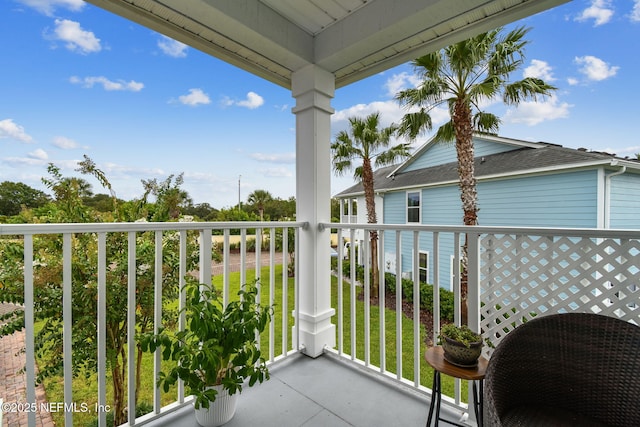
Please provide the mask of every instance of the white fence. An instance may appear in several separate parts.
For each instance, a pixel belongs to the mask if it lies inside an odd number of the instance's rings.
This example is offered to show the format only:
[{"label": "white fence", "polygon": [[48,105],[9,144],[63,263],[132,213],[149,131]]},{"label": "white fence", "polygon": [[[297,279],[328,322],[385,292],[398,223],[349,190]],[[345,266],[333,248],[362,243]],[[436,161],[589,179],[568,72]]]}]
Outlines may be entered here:
[{"label": "white fence", "polygon": [[[371,260],[370,232],[375,231],[378,237],[378,253],[379,283],[384,284],[385,278],[395,281],[396,297],[402,294],[402,278],[413,280],[413,289],[404,289],[413,296],[410,302],[396,298],[394,307],[384,307],[389,292],[381,285],[376,296],[370,292],[372,280],[370,262],[363,263],[364,275],[358,280],[355,263],[350,263],[350,272],[342,273],[343,248],[338,247],[338,291],[337,314],[338,336],[336,352],[343,357],[428,394],[430,383],[424,383],[425,372],[430,370],[422,358],[427,343],[436,343],[441,321],[450,314],[444,314],[438,285],[433,287],[431,311],[433,315],[431,323],[426,324],[420,316],[421,300],[420,277],[428,277],[428,283],[439,284],[453,292],[453,320],[458,324],[461,319],[460,268],[465,241],[468,247],[468,324],[497,345],[507,332],[534,316],[570,311],[593,312],[618,317],[640,325],[640,230],[557,229],[408,225],[343,224],[323,224],[338,230],[338,236],[352,240],[356,233],[364,230],[363,259]],[[448,404],[464,410],[460,382],[456,383]],[[395,339],[387,339],[384,331],[390,315],[395,326]],[[408,322],[403,312],[412,312],[413,329],[408,336],[402,324]],[[355,314],[358,291],[364,306],[362,315]],[[357,260],[353,246],[347,258]],[[411,360],[411,367],[402,366],[405,360]],[[381,332],[373,339],[371,330]],[[343,291],[343,286],[349,286],[350,294]],[[392,360],[386,355],[391,352],[395,354]],[[374,308],[373,299],[381,302]],[[422,328],[430,330],[427,337]]]},{"label": "white fence", "polygon": [[[59,276],[48,280],[48,285],[59,289],[62,318],[64,393],[64,404],[72,407],[74,400],[73,379],[74,375],[73,344],[74,304],[85,303],[74,299],[74,288],[95,286],[96,331],[92,339],[96,340],[97,354],[87,356],[96,360],[98,388],[96,399],[98,408],[107,408],[112,404],[107,399],[107,354],[110,350],[107,335],[108,310],[126,310],[125,328],[127,360],[126,384],[129,425],[141,425],[186,403],[184,389],[180,384],[173,403],[162,407],[159,388],[155,387],[152,413],[136,420],[136,376],[136,335],[139,331],[140,303],[139,297],[141,276],[150,270],[153,283],[153,329],[157,331],[162,326],[163,312],[163,285],[172,280],[178,283],[181,290],[188,275],[194,275],[203,283],[212,283],[213,232],[218,232],[224,237],[220,251],[224,261],[221,283],[225,302],[230,299],[230,242],[231,230],[239,230],[240,283],[245,283],[249,273],[260,280],[262,292],[269,295],[269,304],[276,304],[279,324],[274,321],[270,323],[268,333],[268,350],[263,348],[270,364],[293,353],[292,343],[299,341],[292,336],[291,315],[295,310],[297,287],[296,266],[295,248],[301,223],[209,223],[177,222],[173,223],[139,223],[0,225],[0,253],[7,248],[6,243],[23,251],[23,297],[25,340],[26,403],[36,406],[35,383],[36,374],[35,353],[35,324],[37,303],[35,289],[40,285],[45,250],[51,256],[51,247],[58,247]],[[107,298],[107,290],[113,285],[108,278],[118,268],[124,268],[126,299],[121,307],[116,307],[119,303]],[[257,241],[267,241],[265,250],[261,245],[256,245],[254,254],[255,264],[247,262],[248,229],[255,230]],[[74,269],[90,269],[90,283],[74,283]],[[127,261],[114,261],[109,255],[108,245],[121,246]],[[189,245],[195,245],[199,260],[196,270],[188,270]],[[78,252],[93,252],[92,256],[83,259],[95,260],[95,265],[74,265]],[[64,425],[73,426],[74,411],[64,411]],[[157,378],[161,359],[159,351],[155,355],[153,378]],[[106,426],[106,411],[97,411],[99,426]],[[29,412],[28,417],[29,426],[36,426],[36,412]],[[179,291],[177,309],[184,307],[185,294]],[[174,277],[167,277],[167,264],[177,263],[173,271]],[[141,260],[141,252],[153,253],[153,261]],[[167,247],[172,241],[178,249],[177,253],[169,253]],[[276,268],[282,267],[280,283],[276,281]],[[179,320],[179,328],[185,328],[183,315]],[[278,343],[275,339],[276,329],[282,334]],[[261,277],[265,263],[268,277]],[[9,266],[0,264],[0,273]],[[79,235],[87,236],[80,245]],[[279,261],[276,266],[276,252],[280,252]],[[281,300],[275,301],[274,296],[282,294]],[[46,248],[41,240],[47,239],[49,244]],[[293,272],[293,279],[286,273]]]}]

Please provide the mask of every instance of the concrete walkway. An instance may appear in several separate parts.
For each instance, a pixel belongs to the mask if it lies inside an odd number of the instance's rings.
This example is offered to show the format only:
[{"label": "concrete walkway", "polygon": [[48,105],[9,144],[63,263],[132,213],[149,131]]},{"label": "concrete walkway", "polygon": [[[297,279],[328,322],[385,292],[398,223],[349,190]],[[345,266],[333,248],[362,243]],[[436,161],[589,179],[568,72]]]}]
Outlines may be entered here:
[{"label": "concrete walkway", "polygon": [[[23,351],[25,343],[25,334],[23,330],[8,336],[0,338],[0,397],[3,401],[2,427],[28,427],[28,413],[17,409],[24,409],[17,405],[26,403],[26,374],[20,371],[24,369],[26,357]],[[54,427],[55,425],[49,413],[36,411],[36,427]],[[46,402],[46,395],[43,385],[38,385],[36,391],[37,407]],[[17,308],[13,304],[0,304],[0,313],[4,314]]]}]

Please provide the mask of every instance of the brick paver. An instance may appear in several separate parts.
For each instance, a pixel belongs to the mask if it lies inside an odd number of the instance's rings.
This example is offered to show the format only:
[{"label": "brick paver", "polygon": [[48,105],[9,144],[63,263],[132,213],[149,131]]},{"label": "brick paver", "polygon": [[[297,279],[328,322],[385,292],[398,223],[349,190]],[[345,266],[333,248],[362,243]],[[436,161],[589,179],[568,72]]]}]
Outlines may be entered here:
[{"label": "brick paver", "polygon": [[[10,404],[26,403],[26,374],[21,372],[24,368],[26,358],[23,351],[25,340],[25,334],[23,330],[13,334],[0,338],[0,397],[5,405],[5,409],[18,409]],[[10,412],[4,411],[2,418],[2,427],[28,427],[28,412]],[[49,413],[36,411],[36,427],[54,427],[55,425]],[[46,394],[43,386],[39,384],[36,388],[37,405],[39,409],[41,403],[46,403]],[[0,304],[0,314],[16,308],[10,304]]]}]

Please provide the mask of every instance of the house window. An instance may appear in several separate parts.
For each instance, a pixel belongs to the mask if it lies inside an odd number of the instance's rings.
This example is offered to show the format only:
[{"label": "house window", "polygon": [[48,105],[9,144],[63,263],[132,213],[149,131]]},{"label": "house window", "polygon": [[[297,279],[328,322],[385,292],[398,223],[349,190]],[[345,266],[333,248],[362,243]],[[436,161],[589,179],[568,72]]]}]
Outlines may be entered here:
[{"label": "house window", "polygon": [[422,283],[428,283],[428,267],[429,263],[428,254],[427,252],[421,252],[423,251],[419,252],[419,267],[418,265],[419,273],[419,281]]},{"label": "house window", "polygon": [[420,223],[420,207],[421,197],[420,192],[407,192],[407,223]]}]

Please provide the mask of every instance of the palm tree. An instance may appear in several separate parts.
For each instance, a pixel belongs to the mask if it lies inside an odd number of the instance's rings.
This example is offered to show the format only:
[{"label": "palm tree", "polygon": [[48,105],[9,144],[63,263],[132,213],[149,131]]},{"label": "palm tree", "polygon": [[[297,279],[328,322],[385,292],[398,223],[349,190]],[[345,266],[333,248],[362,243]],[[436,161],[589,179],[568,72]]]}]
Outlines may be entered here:
[{"label": "palm tree", "polygon": [[249,193],[248,199],[248,203],[257,206],[259,213],[260,217],[260,221],[263,221],[264,208],[265,204],[273,199],[272,195],[268,191],[264,190],[256,190],[250,194]]},{"label": "palm tree", "polygon": [[[528,42],[523,39],[530,29],[519,27],[504,35],[502,27],[474,37],[416,59],[412,63],[423,79],[418,87],[399,92],[395,98],[405,107],[419,107],[416,111],[405,114],[399,127],[399,133],[413,139],[423,132],[432,130],[432,121],[429,113],[433,108],[446,103],[451,119],[437,130],[434,139],[441,142],[455,142],[458,164],[459,183],[463,214],[463,224],[476,226],[478,209],[474,160],[473,132],[497,133],[501,121],[496,115],[481,110],[482,102],[502,97],[502,101],[508,105],[516,105],[527,99],[537,100],[538,96],[549,96],[556,88],[538,78],[528,77],[518,81],[509,81],[510,75],[524,64],[524,49]],[[465,240],[461,264],[461,295],[463,311],[463,322],[466,323],[467,271],[467,244]]]},{"label": "palm tree", "polygon": [[[364,191],[368,223],[377,224],[375,207],[373,170],[372,163],[377,167],[393,164],[400,159],[408,157],[409,153],[409,143],[401,143],[388,149],[390,141],[397,129],[396,124],[379,130],[380,121],[378,111],[363,119],[356,117],[349,118],[350,132],[344,131],[339,132],[331,146],[334,171],[339,175],[343,175],[349,170],[353,170],[355,180],[361,180]],[[379,283],[377,257],[377,246],[378,236],[376,231],[370,231],[372,274],[373,278],[372,289],[376,296]]]}]

